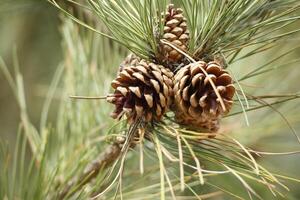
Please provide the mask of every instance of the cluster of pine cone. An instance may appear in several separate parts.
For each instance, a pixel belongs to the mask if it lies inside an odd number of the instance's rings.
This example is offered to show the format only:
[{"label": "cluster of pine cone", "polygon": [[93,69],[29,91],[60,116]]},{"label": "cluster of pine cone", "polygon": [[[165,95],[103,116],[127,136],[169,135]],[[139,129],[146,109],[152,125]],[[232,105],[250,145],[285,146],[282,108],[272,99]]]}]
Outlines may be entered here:
[{"label": "cluster of pine cone", "polygon": [[[118,119],[125,115],[129,123],[134,123],[138,118],[146,122],[160,121],[165,113],[169,110],[175,112],[175,120],[179,124],[212,132],[216,132],[219,128],[219,122],[221,118],[229,112],[232,106],[235,89],[231,76],[218,61],[205,62],[200,60],[195,63],[183,64],[184,55],[181,52],[188,52],[189,33],[187,25],[187,21],[183,14],[183,10],[175,7],[171,3],[168,7],[166,12],[163,17],[164,27],[164,32],[160,39],[164,39],[168,43],[161,43],[159,49],[161,55],[151,61],[147,61],[131,54],[121,63],[119,72],[116,79],[112,82],[112,86],[115,91],[107,97],[107,101],[115,105],[115,109],[111,115],[113,118]],[[174,70],[174,65],[178,66],[183,65],[179,70]]]}]

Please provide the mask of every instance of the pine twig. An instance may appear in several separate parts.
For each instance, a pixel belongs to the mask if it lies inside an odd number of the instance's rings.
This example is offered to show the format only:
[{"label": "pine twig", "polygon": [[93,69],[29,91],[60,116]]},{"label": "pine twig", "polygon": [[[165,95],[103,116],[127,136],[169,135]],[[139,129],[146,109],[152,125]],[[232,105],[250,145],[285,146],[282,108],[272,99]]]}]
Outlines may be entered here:
[{"label": "pine twig", "polygon": [[[76,177],[67,184],[62,191],[62,192],[59,193],[58,198],[59,200],[63,200],[65,197],[73,194],[80,190],[83,186],[90,182],[92,179],[96,178],[100,171],[101,170],[111,165],[119,156],[121,152],[121,146],[119,143],[115,142],[109,146],[100,154],[98,158],[91,162],[84,171],[82,175],[78,177]],[[71,191],[74,186],[77,188],[72,191]]]}]

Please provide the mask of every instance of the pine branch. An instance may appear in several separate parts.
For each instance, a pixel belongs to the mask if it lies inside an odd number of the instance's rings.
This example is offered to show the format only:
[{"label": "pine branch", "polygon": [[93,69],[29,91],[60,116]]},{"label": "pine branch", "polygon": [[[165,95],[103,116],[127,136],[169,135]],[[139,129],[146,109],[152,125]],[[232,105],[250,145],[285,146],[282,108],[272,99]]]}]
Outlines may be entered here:
[{"label": "pine branch", "polygon": [[119,143],[112,143],[114,144],[108,146],[99,156],[99,157],[90,163],[79,177],[76,177],[68,183],[67,184],[61,191],[58,196],[58,199],[63,200],[66,196],[70,196],[74,194],[78,191],[82,189],[84,186],[95,178],[96,178],[100,171],[110,166],[119,156],[121,152],[121,147]]}]

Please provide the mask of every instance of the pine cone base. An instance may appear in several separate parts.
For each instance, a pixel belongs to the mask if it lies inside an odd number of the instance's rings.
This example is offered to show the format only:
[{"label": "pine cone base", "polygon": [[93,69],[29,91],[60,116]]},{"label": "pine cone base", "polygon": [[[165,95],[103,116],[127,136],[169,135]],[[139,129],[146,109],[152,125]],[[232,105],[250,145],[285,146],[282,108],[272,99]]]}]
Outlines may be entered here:
[{"label": "pine cone base", "polygon": [[201,118],[195,118],[188,116],[185,114],[181,112],[177,111],[175,114],[175,119],[177,123],[182,125],[189,126],[195,129],[199,130],[203,129],[205,131],[212,132],[214,133],[218,131],[220,127],[220,118],[205,117]]}]

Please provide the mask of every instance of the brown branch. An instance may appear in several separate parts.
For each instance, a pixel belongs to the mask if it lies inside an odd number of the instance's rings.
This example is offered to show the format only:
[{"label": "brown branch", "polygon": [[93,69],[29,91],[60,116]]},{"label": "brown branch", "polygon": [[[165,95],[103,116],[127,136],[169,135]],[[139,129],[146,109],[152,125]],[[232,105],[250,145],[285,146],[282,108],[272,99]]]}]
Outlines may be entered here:
[{"label": "brown branch", "polygon": [[[121,145],[118,143],[114,143],[106,148],[99,156],[99,157],[90,163],[86,168],[81,176],[75,178],[69,182],[59,194],[58,197],[59,200],[63,200],[66,196],[68,196],[72,195],[78,191],[85,185],[91,181],[92,179],[96,178],[100,171],[101,170],[106,168],[112,164],[119,156],[121,152]],[[75,190],[71,191],[73,187],[74,189]]]}]

